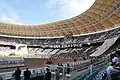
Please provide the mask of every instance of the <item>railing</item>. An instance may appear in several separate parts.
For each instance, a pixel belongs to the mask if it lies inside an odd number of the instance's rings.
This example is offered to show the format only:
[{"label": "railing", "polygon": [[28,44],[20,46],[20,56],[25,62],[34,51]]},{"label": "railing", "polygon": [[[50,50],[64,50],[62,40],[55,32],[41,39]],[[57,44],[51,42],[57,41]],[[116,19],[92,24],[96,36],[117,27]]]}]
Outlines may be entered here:
[{"label": "railing", "polygon": [[98,67],[93,68],[93,73],[86,77],[84,80],[100,80],[102,77],[103,76],[99,73],[103,73],[105,68],[107,67],[106,63],[104,63],[97,66]]},{"label": "railing", "polygon": [[[43,68],[41,68],[29,69],[30,70],[32,75],[31,74],[31,78],[36,77],[42,75],[43,75],[44,71],[45,71],[45,67]],[[14,76],[13,78],[12,76],[14,72],[15,71],[10,71],[12,72],[8,72],[0,73],[0,75],[3,79],[4,80],[14,80]],[[21,75],[22,73],[21,78],[21,80],[25,79],[23,77],[23,73],[25,70],[20,71],[22,72]]]},{"label": "railing", "polygon": [[[35,78],[40,76],[44,77],[45,73],[46,67],[40,67],[42,68],[40,68],[28,69],[30,70],[32,75],[31,74],[31,78]],[[0,73],[0,76],[5,80],[14,80],[14,77],[12,77],[12,74],[15,72],[13,71],[9,72]],[[69,64],[74,71],[74,69],[75,67],[79,65],[83,65],[82,64],[90,62],[91,61],[88,60],[84,61],[70,62]],[[49,66],[49,68],[54,76],[55,74],[55,69],[59,66],[55,65],[51,65],[47,66],[48,68]],[[26,70],[22,70],[21,73],[22,71],[21,76],[21,80],[24,80],[23,72]],[[63,65],[65,66],[62,68],[66,68],[68,63],[64,63]],[[64,74],[66,74],[65,71]],[[62,74],[63,76],[63,73]],[[41,79],[40,78],[40,80],[41,80]]]},{"label": "railing", "polygon": [[97,66],[94,66],[90,67],[90,69],[86,71],[82,72],[83,73],[73,79],[74,80],[101,80],[103,75],[101,74],[104,73],[104,69],[108,66],[108,62],[106,61],[102,61],[98,63],[97,62]]}]

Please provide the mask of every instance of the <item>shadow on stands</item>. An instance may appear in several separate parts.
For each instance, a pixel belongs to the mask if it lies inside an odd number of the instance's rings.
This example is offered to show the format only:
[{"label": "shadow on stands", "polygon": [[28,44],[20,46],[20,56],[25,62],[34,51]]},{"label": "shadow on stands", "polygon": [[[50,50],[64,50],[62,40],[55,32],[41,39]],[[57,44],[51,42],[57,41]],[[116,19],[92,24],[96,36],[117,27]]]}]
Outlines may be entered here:
[{"label": "shadow on stands", "polygon": [[31,80],[44,80],[44,75],[40,75],[42,76],[38,76],[30,79]]},{"label": "shadow on stands", "polygon": [[120,72],[116,73],[115,73],[111,75],[112,80],[120,80]]}]

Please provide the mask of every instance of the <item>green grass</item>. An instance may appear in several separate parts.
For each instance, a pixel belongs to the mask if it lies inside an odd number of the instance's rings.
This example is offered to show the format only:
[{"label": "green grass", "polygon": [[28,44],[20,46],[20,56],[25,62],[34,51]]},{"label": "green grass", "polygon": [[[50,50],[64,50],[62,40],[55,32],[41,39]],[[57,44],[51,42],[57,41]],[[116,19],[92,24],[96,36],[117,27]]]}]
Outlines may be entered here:
[{"label": "green grass", "polygon": [[24,58],[25,62],[31,62],[43,60],[49,60],[46,58]]},{"label": "green grass", "polygon": [[[49,58],[24,58],[25,62],[34,62],[44,60],[49,60]],[[19,56],[0,56],[0,58],[22,58]],[[52,59],[50,60],[54,60],[56,59]]]},{"label": "green grass", "polygon": [[[24,58],[25,62],[33,62],[43,60],[50,60],[49,58]],[[52,60],[56,60],[54,59],[50,59]]]}]

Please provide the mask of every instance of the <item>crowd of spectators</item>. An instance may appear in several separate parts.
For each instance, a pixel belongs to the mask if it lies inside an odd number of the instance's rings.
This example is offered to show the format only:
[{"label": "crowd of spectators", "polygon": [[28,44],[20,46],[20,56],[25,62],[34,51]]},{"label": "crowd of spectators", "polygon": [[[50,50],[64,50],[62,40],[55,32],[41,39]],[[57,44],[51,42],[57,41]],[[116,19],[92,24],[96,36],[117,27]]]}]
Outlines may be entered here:
[{"label": "crowd of spectators", "polygon": [[10,37],[12,38],[8,37],[0,37],[0,43],[3,44],[7,44],[12,45],[19,44],[34,45],[44,45],[48,44],[51,45],[58,44],[62,44],[67,43],[65,44],[74,43],[82,43],[95,42],[104,41],[104,40],[118,36],[119,36],[120,29],[119,28],[115,28],[115,29],[110,30],[97,33],[84,35],[78,36],[68,36],[57,38],[47,38],[41,39],[43,38],[39,39],[34,39],[20,38],[14,38]]},{"label": "crowd of spectators", "polygon": [[[28,50],[28,54],[34,54],[32,55],[26,55],[26,57],[32,57],[30,58],[37,57],[35,58],[45,57],[49,57],[52,55],[50,54],[62,53],[62,52],[60,52],[64,50],[60,50],[61,47],[58,47],[59,49],[53,49],[51,48],[56,48],[56,45],[60,46],[64,46],[66,44],[73,44],[71,43],[81,44],[81,46],[85,44],[87,44],[96,43],[100,41],[101,42],[102,40],[102,42],[107,39],[112,38],[117,36],[118,38],[120,30],[119,28],[115,28],[117,29],[113,29],[111,30],[105,31],[98,33],[85,35],[77,36],[68,36],[57,38],[36,39],[19,38],[5,37],[0,37],[0,44],[5,45],[13,45],[15,46],[17,44],[23,44],[27,45]],[[8,47],[0,47],[0,51],[2,51],[2,54],[4,52],[8,54],[6,51],[9,51],[9,53],[11,49]],[[32,46],[36,45],[40,47],[36,48],[36,46],[31,48],[29,47],[30,45]],[[77,57],[75,56],[76,54],[76,53],[72,53],[71,56],[73,57]],[[65,53],[70,53],[69,51],[65,51],[67,52],[63,52]],[[77,56],[81,56],[78,54],[77,54]],[[79,49],[78,53],[79,51],[80,51]],[[86,51],[85,49],[84,51]],[[94,46],[93,47],[94,49]],[[46,48],[48,49],[45,49]]]},{"label": "crowd of spectators", "polygon": [[[8,44],[11,45],[15,44],[13,45],[18,44],[25,44],[29,46],[30,45],[34,46],[34,45],[38,45],[41,46],[41,49],[40,47],[38,48],[34,47],[36,48],[32,48],[31,49],[28,47],[27,46],[28,50],[28,54],[34,54],[32,55],[26,55],[26,57],[42,57],[40,56],[45,57],[51,56],[51,53],[55,53],[55,54],[60,52],[63,50],[59,50],[57,51],[56,49],[49,49],[50,48],[51,48],[51,45],[57,45],[62,44],[62,45],[74,43],[81,44],[87,44],[92,42],[96,43],[98,41],[103,41],[110,38],[114,37],[119,36],[119,28],[117,28],[115,29],[106,31],[99,33],[92,34],[79,36],[67,36],[67,39],[66,36],[62,38],[54,38],[38,39],[30,39],[20,38],[0,37],[0,43],[2,44],[7,43],[4,45]],[[7,49],[2,47],[0,49],[1,51],[5,51]],[[75,54],[76,55],[76,53],[72,53],[71,55],[73,58]],[[42,49],[42,46],[45,48],[47,48],[45,47],[49,48],[47,49]],[[78,57],[80,55],[78,54],[77,54]],[[47,45],[46,47],[44,45]],[[38,55],[41,54],[43,55]],[[52,48],[54,48],[53,46]]]}]

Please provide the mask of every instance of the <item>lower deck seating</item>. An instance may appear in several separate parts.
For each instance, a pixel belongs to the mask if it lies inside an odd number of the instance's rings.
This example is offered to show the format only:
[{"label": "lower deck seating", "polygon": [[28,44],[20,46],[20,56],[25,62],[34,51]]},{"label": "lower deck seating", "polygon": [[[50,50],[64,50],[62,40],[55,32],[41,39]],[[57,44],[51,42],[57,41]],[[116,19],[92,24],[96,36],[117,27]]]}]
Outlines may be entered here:
[{"label": "lower deck seating", "polygon": [[[103,62],[99,61],[101,62],[95,64],[93,64],[97,66],[94,66],[90,69],[81,74],[72,80],[102,80],[103,75],[101,74],[103,74],[105,69],[106,69],[107,65],[107,61],[101,61]],[[92,72],[91,73],[91,71],[92,71]],[[105,75],[105,77],[106,77],[106,76]]]}]

